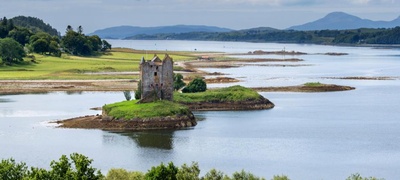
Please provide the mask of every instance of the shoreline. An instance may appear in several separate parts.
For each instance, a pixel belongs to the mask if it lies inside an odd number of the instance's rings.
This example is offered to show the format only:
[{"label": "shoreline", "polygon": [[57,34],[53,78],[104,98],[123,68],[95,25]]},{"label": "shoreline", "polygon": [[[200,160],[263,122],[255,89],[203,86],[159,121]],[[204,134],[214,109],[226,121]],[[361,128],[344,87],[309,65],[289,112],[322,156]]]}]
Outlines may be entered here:
[{"label": "shoreline", "polygon": [[135,131],[150,130],[173,129],[177,129],[188,128],[196,126],[197,122],[193,115],[189,116],[171,117],[145,118],[147,119],[122,120],[114,119],[107,120],[101,115],[87,115],[83,116],[49,122],[50,123],[54,123],[58,125],[57,128],[63,128],[86,129],[98,129],[110,131]]},{"label": "shoreline", "polygon": [[[137,88],[138,79],[101,79],[99,80],[0,80],[0,94],[6,95],[11,94],[45,93],[52,92],[81,92],[86,91],[91,92],[95,91],[102,92],[133,91]],[[237,79],[228,77],[219,72],[206,72],[199,69],[200,68],[232,68],[247,65],[249,65],[244,63],[265,62],[279,62],[294,63],[304,61],[301,59],[248,59],[226,60],[204,60],[182,61],[175,62],[177,65],[183,68],[183,70],[175,71],[177,73],[181,73],[184,77],[184,82],[189,82],[193,77],[200,76],[205,77],[205,81],[209,84],[216,83],[225,84],[230,83],[241,82]],[[256,87],[251,89],[262,92],[319,92],[342,91],[356,89],[353,87],[335,85],[309,88],[304,87],[300,86],[268,87]],[[363,80],[396,80],[400,79],[399,77],[320,77],[324,79]],[[137,74],[137,72],[134,71],[130,72],[112,72],[115,73],[126,73]],[[295,66],[298,64],[285,64],[288,67]],[[102,72],[106,74],[108,72]]]},{"label": "shoreline", "polygon": [[[120,92],[128,90],[133,92],[137,87],[137,83],[133,80],[92,80],[82,80],[84,81],[74,80],[75,81],[67,80],[63,81],[57,80],[58,81],[46,80],[43,81],[39,80],[31,80],[33,81],[25,80],[18,80],[6,81],[0,80],[1,87],[0,88],[0,95],[27,94],[41,93],[60,92]],[[287,86],[275,87],[271,86],[267,87],[250,87],[250,88],[259,92],[324,92],[355,90],[355,87],[337,85],[333,84],[325,84],[324,86],[310,87],[302,85],[294,86]],[[239,82],[238,80],[231,78],[221,77],[216,78],[206,79],[206,83],[226,83]],[[373,79],[376,80],[388,80],[386,79]]]}]

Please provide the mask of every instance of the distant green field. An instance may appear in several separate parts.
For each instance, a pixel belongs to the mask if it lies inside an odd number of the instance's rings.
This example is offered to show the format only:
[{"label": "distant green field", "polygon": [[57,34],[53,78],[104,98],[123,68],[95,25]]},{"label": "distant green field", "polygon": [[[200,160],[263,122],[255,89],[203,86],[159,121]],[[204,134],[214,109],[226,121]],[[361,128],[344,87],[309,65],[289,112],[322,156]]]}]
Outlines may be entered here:
[{"label": "distant green field", "polygon": [[[61,57],[55,57],[36,54],[35,53],[36,63],[31,63],[27,65],[0,66],[0,79],[7,80],[41,80],[45,79],[56,80],[67,79],[65,80],[76,79],[128,79],[137,78],[137,76],[127,75],[113,75],[91,74],[89,73],[104,72],[134,72],[139,70],[139,62],[142,57],[149,57],[145,60],[150,60],[155,54],[146,54],[146,52],[137,51],[125,49],[116,49],[104,55],[93,57],[83,57],[64,55]],[[196,59],[192,56],[184,53],[174,54],[174,52],[168,52],[174,61],[189,60]],[[158,55],[161,59],[164,58],[164,54],[162,53]],[[26,61],[29,61],[27,57]]]}]

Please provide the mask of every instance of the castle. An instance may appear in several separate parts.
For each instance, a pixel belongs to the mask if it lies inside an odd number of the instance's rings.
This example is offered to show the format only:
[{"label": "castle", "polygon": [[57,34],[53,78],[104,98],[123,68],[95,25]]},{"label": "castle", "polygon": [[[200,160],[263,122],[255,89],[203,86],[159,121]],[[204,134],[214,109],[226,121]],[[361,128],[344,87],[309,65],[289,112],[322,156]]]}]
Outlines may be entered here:
[{"label": "castle", "polygon": [[151,61],[146,61],[143,56],[140,63],[140,73],[141,87],[137,87],[141,89],[141,100],[138,102],[141,103],[150,102],[158,100],[166,100],[173,101],[173,90],[174,92],[173,83],[173,61],[171,57],[170,58],[167,53],[162,61],[156,54]]}]

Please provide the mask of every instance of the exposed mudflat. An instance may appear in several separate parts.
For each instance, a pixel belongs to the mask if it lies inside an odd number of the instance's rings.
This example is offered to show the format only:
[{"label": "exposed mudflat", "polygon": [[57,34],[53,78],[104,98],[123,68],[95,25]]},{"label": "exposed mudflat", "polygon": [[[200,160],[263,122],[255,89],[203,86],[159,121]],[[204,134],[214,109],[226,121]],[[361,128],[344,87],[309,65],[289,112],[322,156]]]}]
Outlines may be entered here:
[{"label": "exposed mudflat", "polygon": [[225,111],[246,110],[257,110],[270,109],[274,107],[275,106],[272,102],[265,98],[261,98],[263,99],[247,101],[231,102],[202,102],[188,103],[184,103],[193,111]]},{"label": "exposed mudflat", "polygon": [[118,120],[114,119],[110,120],[104,120],[101,115],[92,115],[90,116],[85,116],[62,120],[54,122],[60,125],[59,127],[64,128],[70,128],[93,129],[97,129],[117,131],[147,130],[164,129],[176,129],[192,127],[198,125],[193,115],[189,116],[170,117],[150,118],[143,119],[123,120]]},{"label": "exposed mudflat", "polygon": [[251,89],[253,89],[259,92],[325,92],[340,91],[344,91],[353,90],[356,88],[349,86],[345,86],[330,84],[323,84],[325,85],[317,86],[307,86],[303,85],[295,86],[273,87],[256,87]]},{"label": "exposed mudflat", "polygon": [[400,77],[390,77],[386,76],[382,77],[367,77],[354,76],[350,77],[324,77],[327,79],[336,79],[353,80],[393,80],[400,79]]},{"label": "exposed mudflat", "polygon": [[135,80],[0,80],[0,94],[8,94],[31,93],[40,93],[58,91],[118,91],[131,90],[136,89],[137,83]]}]

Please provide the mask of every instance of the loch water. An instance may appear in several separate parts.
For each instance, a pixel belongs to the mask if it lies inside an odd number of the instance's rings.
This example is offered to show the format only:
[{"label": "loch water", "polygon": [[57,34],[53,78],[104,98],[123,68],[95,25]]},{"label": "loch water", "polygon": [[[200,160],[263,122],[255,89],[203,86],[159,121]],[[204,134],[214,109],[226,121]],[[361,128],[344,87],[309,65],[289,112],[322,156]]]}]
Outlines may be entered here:
[{"label": "loch water", "polygon": [[[85,115],[102,113],[89,109],[125,99],[122,92],[89,92],[73,93],[61,92],[41,94],[7,95],[0,95],[0,159],[11,158],[25,162],[30,166],[49,168],[50,160],[57,160],[61,155],[76,152],[83,154],[94,160],[93,166],[100,169],[105,173],[111,168],[146,171],[154,166],[172,161],[177,165],[189,164],[193,161],[198,162],[203,175],[210,169],[215,168],[229,174],[243,169],[268,179],[275,175],[285,174],[291,179],[344,179],[354,173],[359,173],[363,176],[373,176],[388,179],[400,179],[400,97],[400,50],[395,48],[351,47],[287,44],[228,42],[178,41],[144,41],[110,40],[113,47],[128,47],[145,51],[154,49],[159,50],[209,51],[235,53],[245,53],[256,50],[273,51],[284,50],[306,52],[310,55],[292,56],[261,55],[257,58],[299,58],[305,60],[300,62],[276,62],[248,63],[236,68],[204,68],[209,72],[223,72],[225,76],[240,79],[238,83],[209,85],[209,87],[219,87],[239,84],[248,87],[299,85],[308,82],[317,82],[352,86],[357,88],[351,91],[318,93],[266,92],[259,93],[276,104],[274,109],[259,111],[218,111],[194,112],[199,122],[197,126],[189,129],[172,131],[114,132],[98,130],[67,129],[57,128],[52,121]],[[360,80],[338,79],[335,77],[390,77],[390,80]],[[333,56],[321,55],[328,52],[350,53],[345,56]],[[240,55],[241,58],[254,58],[255,56]]]}]

